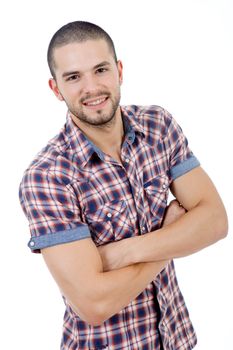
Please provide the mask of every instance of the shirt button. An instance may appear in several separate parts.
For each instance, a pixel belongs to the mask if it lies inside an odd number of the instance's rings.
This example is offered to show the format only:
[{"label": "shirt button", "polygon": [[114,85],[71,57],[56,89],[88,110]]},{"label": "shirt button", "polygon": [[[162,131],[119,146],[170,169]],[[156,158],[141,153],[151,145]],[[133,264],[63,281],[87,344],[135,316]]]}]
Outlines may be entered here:
[{"label": "shirt button", "polygon": [[34,241],[30,241],[30,246],[32,246],[32,248],[35,244],[35,242]]},{"label": "shirt button", "polygon": [[164,190],[167,188],[167,187],[164,183],[162,186]]},{"label": "shirt button", "polygon": [[145,226],[144,225],[141,229],[142,232],[145,232],[146,230]]},{"label": "shirt button", "polygon": [[109,212],[108,214],[107,212],[107,217],[111,218],[112,216],[113,215]]},{"label": "shirt button", "polygon": [[129,158],[126,158],[125,160],[128,164],[129,162]]}]

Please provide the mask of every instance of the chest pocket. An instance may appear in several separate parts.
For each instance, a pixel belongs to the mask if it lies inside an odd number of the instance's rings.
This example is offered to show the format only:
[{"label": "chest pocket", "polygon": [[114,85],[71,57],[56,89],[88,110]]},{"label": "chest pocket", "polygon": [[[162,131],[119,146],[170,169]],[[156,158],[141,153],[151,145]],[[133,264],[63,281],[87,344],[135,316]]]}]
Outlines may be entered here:
[{"label": "chest pocket", "polygon": [[150,214],[150,218],[148,216],[149,230],[158,229],[161,225],[167,204],[167,202],[169,191],[169,181],[167,175],[159,175],[144,184],[144,189],[148,207],[148,211]]},{"label": "chest pocket", "polygon": [[96,245],[101,245],[113,241],[118,240],[132,236],[132,228],[130,224],[128,210],[125,200],[119,200],[106,203],[98,208],[96,211],[87,211],[85,215],[88,224],[91,232],[92,237]]}]

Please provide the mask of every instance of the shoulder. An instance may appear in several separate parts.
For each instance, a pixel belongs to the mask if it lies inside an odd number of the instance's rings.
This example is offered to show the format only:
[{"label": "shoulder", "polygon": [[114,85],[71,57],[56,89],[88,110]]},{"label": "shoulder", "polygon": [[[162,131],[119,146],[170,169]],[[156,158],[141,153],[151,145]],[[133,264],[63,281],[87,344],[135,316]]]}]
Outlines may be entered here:
[{"label": "shoulder", "polygon": [[33,183],[34,184],[39,183],[43,184],[50,183],[60,183],[66,185],[71,182],[74,176],[75,169],[72,164],[72,149],[68,138],[65,132],[65,128],[62,128],[60,132],[48,142],[46,146],[39,152],[31,162],[25,171],[21,183],[21,187],[22,185],[26,186]]},{"label": "shoulder", "polygon": [[142,127],[146,135],[154,135],[154,137],[161,139],[167,134],[169,127],[173,121],[173,117],[167,110],[160,106],[156,105],[141,106],[135,105],[131,105],[127,106],[122,106],[123,112],[127,113],[128,117],[131,118]]}]

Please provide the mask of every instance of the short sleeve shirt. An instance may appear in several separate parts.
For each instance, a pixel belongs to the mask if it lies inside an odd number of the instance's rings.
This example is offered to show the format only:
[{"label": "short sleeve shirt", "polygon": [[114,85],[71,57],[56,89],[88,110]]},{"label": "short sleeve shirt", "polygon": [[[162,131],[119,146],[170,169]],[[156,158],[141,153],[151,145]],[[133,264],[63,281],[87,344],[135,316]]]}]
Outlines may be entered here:
[{"label": "short sleeve shirt", "polygon": [[[39,253],[42,248],[87,238],[92,238],[96,246],[157,230],[161,227],[167,203],[170,185],[176,179],[200,165],[197,159],[189,148],[187,140],[180,127],[170,113],[158,106],[121,106],[125,135],[121,150],[122,165],[96,147],[73,122],[69,113],[64,127],[36,157],[25,172],[20,187],[20,199],[22,207],[28,219],[31,238],[28,244],[32,252]],[[106,321],[100,326],[92,327],[81,320],[71,309],[64,298],[66,305],[61,349],[109,349],[114,350],[132,349],[139,350],[144,349],[159,350],[161,341],[165,350],[192,349],[196,343],[196,336],[182,295],[178,285],[173,260],[137,298],[118,314]]]}]

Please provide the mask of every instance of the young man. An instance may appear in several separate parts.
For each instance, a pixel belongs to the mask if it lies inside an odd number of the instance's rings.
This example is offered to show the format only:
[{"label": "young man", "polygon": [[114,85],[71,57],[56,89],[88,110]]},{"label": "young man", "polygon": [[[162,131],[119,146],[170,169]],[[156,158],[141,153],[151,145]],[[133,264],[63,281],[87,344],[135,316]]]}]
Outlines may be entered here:
[{"label": "young man", "polygon": [[[87,349],[178,350],[192,349],[196,344],[196,338],[183,297],[179,289],[175,273],[173,258],[189,255],[225,237],[227,233],[227,218],[223,204],[214,186],[189,148],[181,129],[171,115],[161,107],[120,106],[120,87],[123,75],[122,62],[117,60],[113,42],[106,32],[96,25],[85,22],[72,22],[55,32],[48,49],[48,62],[52,76],[48,84],[58,99],[65,102],[68,108],[67,120],[63,129],[38,155],[25,172],[20,188],[21,204],[29,220],[31,235],[29,246],[33,252],[41,252],[62,293],[66,306],[61,350]],[[169,188],[177,200],[172,202],[165,216]]]}]

